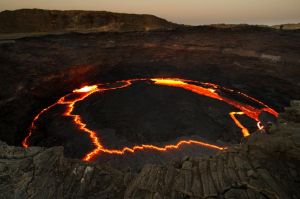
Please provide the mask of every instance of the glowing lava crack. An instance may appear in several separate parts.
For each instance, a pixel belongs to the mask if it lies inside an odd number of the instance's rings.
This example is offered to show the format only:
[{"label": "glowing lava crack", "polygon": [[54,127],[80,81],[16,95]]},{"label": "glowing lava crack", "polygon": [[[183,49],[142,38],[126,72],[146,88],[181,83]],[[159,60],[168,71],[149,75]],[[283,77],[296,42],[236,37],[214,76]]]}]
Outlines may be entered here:
[{"label": "glowing lava crack", "polygon": [[101,153],[122,155],[127,152],[133,153],[139,150],[154,150],[163,152],[168,150],[177,149],[183,145],[197,145],[217,150],[222,150],[225,148],[223,147],[195,140],[182,140],[175,144],[171,145],[166,145],[162,147],[145,144],[134,146],[132,148],[126,147],[122,149],[107,149],[101,142],[100,137],[98,137],[96,132],[88,128],[79,115],[73,114],[73,111],[76,103],[85,99],[89,96],[96,92],[103,92],[109,90],[114,90],[124,88],[129,86],[136,81],[148,81],[154,83],[155,85],[170,86],[184,89],[200,95],[206,96],[218,100],[222,101],[240,110],[239,112],[234,112],[228,113],[234,122],[242,131],[244,137],[250,136],[248,129],[241,124],[236,117],[236,115],[245,115],[259,122],[258,117],[262,111],[266,111],[277,117],[278,113],[263,103],[241,92],[236,92],[240,95],[258,104],[264,108],[256,108],[219,95],[217,92],[220,89],[226,90],[230,92],[234,92],[233,90],[221,87],[217,85],[209,83],[203,83],[195,81],[170,78],[155,78],[153,79],[133,79],[116,82],[120,86],[107,87],[112,84],[101,84],[83,87],[79,89],[75,89],[73,92],[62,97],[55,103],[44,109],[33,118],[27,137],[23,140],[22,144],[25,148],[29,147],[29,139],[36,127],[35,123],[36,123],[40,116],[52,108],[57,105],[65,105],[66,109],[63,116],[71,117],[75,125],[82,131],[89,134],[91,140],[95,147],[94,150],[86,154],[83,158],[83,160],[88,161],[92,159]]}]

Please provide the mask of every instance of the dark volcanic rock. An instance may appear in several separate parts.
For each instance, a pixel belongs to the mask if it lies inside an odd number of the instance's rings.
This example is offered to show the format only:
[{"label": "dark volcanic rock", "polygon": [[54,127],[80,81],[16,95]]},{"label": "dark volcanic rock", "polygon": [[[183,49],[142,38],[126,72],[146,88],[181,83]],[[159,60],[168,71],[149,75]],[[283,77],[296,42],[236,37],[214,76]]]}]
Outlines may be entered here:
[{"label": "dark volcanic rock", "polygon": [[85,198],[122,198],[125,189],[124,178],[124,173],[108,167],[84,163],[78,160],[66,160],[63,156],[63,148],[61,147],[49,148],[49,149],[34,147],[25,150],[21,148],[8,146],[3,143],[0,143],[0,173],[0,198]]},{"label": "dark volcanic rock", "polygon": [[[7,198],[124,198],[179,198],[225,198],[248,199],[273,198],[292,199],[300,197],[299,193],[300,185],[299,179],[300,173],[300,141],[299,136],[300,128],[299,123],[290,122],[280,118],[279,128],[274,133],[269,135],[258,132],[251,135],[246,143],[232,147],[214,156],[207,158],[200,157],[196,158],[185,158],[172,163],[168,166],[154,165],[147,165],[137,174],[132,173],[129,168],[119,171],[103,164],[87,163],[64,158],[61,147],[46,148],[33,147],[26,149],[9,146],[0,142],[0,198]],[[295,106],[290,109],[300,110],[300,106]]]},{"label": "dark volcanic rock", "polygon": [[[221,146],[226,146],[239,143],[243,137],[241,131],[230,118],[228,113],[237,109],[223,102],[193,93],[180,88],[155,85],[150,81],[139,81],[135,82],[130,86],[125,88],[114,90],[94,93],[84,100],[76,103],[73,113],[80,115],[82,119],[87,125],[86,127],[96,132],[102,143],[107,149],[121,149],[125,147],[132,147],[136,145],[149,144],[157,146],[163,146],[177,143],[181,140],[197,140]],[[64,146],[65,157],[82,158],[84,154],[90,152],[94,147],[92,143],[88,138],[88,134],[77,128],[69,117],[65,117],[62,113],[66,108],[62,106],[57,106],[42,115],[38,121],[32,135],[29,140],[30,146],[42,146],[47,147],[60,146]],[[108,162],[118,168],[123,168],[129,166],[138,170],[142,168],[146,163],[156,163],[165,164],[171,160],[175,159],[179,159],[185,156],[193,157],[202,155],[204,156],[215,153],[219,150],[193,145],[186,145],[177,150],[173,150],[163,153],[151,150],[139,151],[133,154],[127,153],[121,156],[117,155],[102,154],[93,159],[95,161],[104,162]],[[249,118],[240,116],[243,125],[254,131],[257,127],[255,121]],[[227,96],[233,97],[228,92]]]},{"label": "dark volcanic rock", "polygon": [[[126,190],[125,198],[281,198],[287,199],[300,197],[299,192],[300,187],[299,178],[300,171],[299,138],[300,128],[299,123],[288,122],[284,121],[278,130],[271,135],[267,135],[260,132],[251,135],[246,143],[236,147],[232,147],[227,150],[209,158],[192,158],[181,161],[181,168],[172,166],[166,167],[155,165],[147,165],[134,179]],[[290,108],[300,111],[300,106],[295,106]]]},{"label": "dark volcanic rock", "polygon": [[[0,15],[0,32],[57,32],[63,33],[71,31],[82,32],[98,32],[82,34],[75,33],[16,39],[17,35],[10,35],[0,42],[0,139],[11,145],[20,145],[34,116],[62,96],[83,85],[142,77],[176,77],[214,83],[244,92],[262,101],[278,110],[283,110],[290,100],[300,98],[300,30],[278,30],[265,27],[250,26],[210,27],[180,27],[160,19],[150,16],[126,15],[100,12],[22,10],[15,12],[4,11]],[[208,157],[197,157],[198,152],[193,156],[170,162],[169,166],[163,165],[147,165],[139,173],[134,173],[131,168],[119,170],[112,165],[102,163],[88,163],[65,158],[61,147],[47,148],[34,147],[25,149],[0,143],[0,198],[124,198],[191,198],[300,198],[299,191],[299,102],[295,101],[280,118],[278,129],[272,129],[269,135],[258,133],[253,133],[246,142],[238,146],[234,146],[214,156]],[[161,29],[158,31],[143,31],[149,29]],[[119,32],[102,32],[98,31],[121,31]],[[193,103],[189,107],[195,107],[197,103]],[[20,23],[28,24],[21,27]],[[29,23],[34,22],[33,27]]]},{"label": "dark volcanic rock", "polygon": [[32,33],[55,32],[72,32],[111,31],[138,31],[163,29],[163,30],[176,28],[177,25],[160,18],[150,15],[125,14],[100,11],[65,11],[51,10],[29,9],[20,9],[22,10],[0,12],[0,33]]},{"label": "dark volcanic rock", "polygon": [[41,110],[55,101],[60,97],[74,89],[86,84],[112,81],[140,77],[177,77],[215,83],[244,92],[264,102],[278,110],[282,110],[289,102],[289,100],[300,98],[300,83],[299,79],[300,73],[300,31],[282,31],[260,27],[244,26],[246,27],[220,28],[207,27],[187,28],[169,31],[143,32],[109,33],[69,34],[31,38],[18,39],[13,42],[0,44],[0,118],[0,127],[2,132],[0,138],[10,144],[20,144],[26,133],[32,119]]}]

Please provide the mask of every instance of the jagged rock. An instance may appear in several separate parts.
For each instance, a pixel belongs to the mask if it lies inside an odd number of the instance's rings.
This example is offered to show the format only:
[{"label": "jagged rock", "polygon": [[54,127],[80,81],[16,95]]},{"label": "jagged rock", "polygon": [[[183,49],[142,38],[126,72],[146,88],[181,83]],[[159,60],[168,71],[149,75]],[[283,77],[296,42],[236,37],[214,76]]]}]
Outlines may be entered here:
[{"label": "jagged rock", "polygon": [[298,108],[296,107],[300,108],[300,100],[291,100],[290,104],[292,106],[290,107],[296,108]]},{"label": "jagged rock", "polygon": [[292,100],[290,104],[291,106],[289,107],[285,107],[285,111],[281,116],[282,119],[292,122],[295,122],[300,123],[300,100]]},{"label": "jagged rock", "polygon": [[[164,170],[157,166],[145,167],[142,172],[133,180],[126,191],[126,198],[131,198],[142,191],[145,197],[148,193],[157,192],[164,198],[211,198],[209,197],[227,198],[300,198],[299,192],[300,186],[299,180],[296,180],[299,174],[300,158],[299,154],[300,150],[293,141],[299,135],[300,127],[294,124],[285,125],[281,124],[276,134],[269,135],[258,133],[251,135],[247,142],[239,147],[226,150],[220,154],[206,159],[197,159],[198,166],[191,170],[191,161],[184,161],[182,168],[173,168],[172,176],[167,177],[173,179],[172,183],[164,184]],[[158,190],[149,189],[150,186],[141,186],[141,182],[147,181],[152,173],[158,169],[162,172],[159,178],[150,178],[155,182],[161,185]],[[167,192],[161,192],[166,189],[170,190]],[[140,194],[139,198],[144,198]]]},{"label": "jagged rock", "polygon": [[130,168],[125,171],[120,171],[99,163],[88,163],[77,160],[68,159],[63,156],[63,147],[48,148],[32,147],[25,149],[8,145],[0,141],[0,198],[103,198],[160,198],[169,199],[192,198],[196,199],[207,198],[235,198],[240,199],[277,198],[292,199],[300,197],[299,189],[300,159],[299,134],[300,126],[296,123],[279,123],[278,133],[269,135],[254,132],[246,142],[238,146],[233,146],[216,155],[205,158],[184,158],[181,168],[176,164],[171,164],[167,166],[157,165],[147,165],[137,174],[131,172]]},{"label": "jagged rock", "polygon": [[182,168],[183,169],[191,169],[193,164],[191,161],[185,161],[184,163],[183,161]]},{"label": "jagged rock", "polygon": [[108,167],[100,167],[99,165],[89,164],[80,161],[72,160],[66,160],[63,156],[63,147],[56,147],[47,149],[35,147],[32,149],[25,149],[18,147],[13,147],[1,144],[1,151],[2,154],[0,160],[0,198],[121,198],[125,188],[123,181],[123,173]]},{"label": "jagged rock", "polygon": [[250,177],[257,178],[257,175],[254,170],[251,169],[247,171],[247,176]]}]

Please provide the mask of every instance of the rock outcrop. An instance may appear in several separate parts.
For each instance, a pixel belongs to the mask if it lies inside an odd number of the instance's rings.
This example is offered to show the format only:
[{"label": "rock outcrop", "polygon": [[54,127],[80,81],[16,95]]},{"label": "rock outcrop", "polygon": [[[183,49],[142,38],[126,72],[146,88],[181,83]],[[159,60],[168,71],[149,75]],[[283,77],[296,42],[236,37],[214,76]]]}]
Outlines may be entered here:
[{"label": "rock outcrop", "polygon": [[[251,135],[247,141],[239,146],[231,147],[224,152],[209,158],[200,158],[186,159],[174,165],[167,167],[155,165],[147,165],[131,183],[127,189],[125,194],[125,198],[225,198],[278,198],[283,199],[296,198],[300,198],[299,190],[300,188],[300,147],[300,126],[294,119],[294,113],[300,111],[299,101],[292,101],[292,107],[288,108],[289,112],[284,113],[283,116],[292,119],[287,121],[280,117],[280,127],[269,134],[264,134],[257,132]],[[293,115],[290,115],[292,109]]]},{"label": "rock outcrop", "polygon": [[[170,163],[169,166],[155,165],[147,165],[137,174],[131,173],[130,169],[119,171],[109,166],[98,163],[87,163],[76,160],[64,158],[62,147],[46,148],[33,147],[26,149],[10,146],[0,142],[0,198],[7,198],[125,198],[192,198],[197,199],[208,198],[255,199],[268,198],[293,199],[300,198],[300,155],[300,124],[294,115],[300,111],[299,101],[293,101],[288,109],[279,120],[279,128],[267,134],[257,132],[251,135],[244,143],[231,147],[217,155],[206,158],[188,158]],[[289,118],[288,122],[284,118]]]},{"label": "rock outcrop", "polygon": [[63,156],[63,147],[56,147],[47,149],[36,147],[32,147],[26,150],[18,147],[7,146],[6,144],[0,142],[0,198],[52,198],[121,198],[122,195],[125,189],[124,178],[124,174],[121,172],[108,167],[85,163],[78,160],[65,159]]},{"label": "rock outcrop", "polygon": [[150,15],[125,14],[100,11],[62,11],[52,10],[30,9],[22,9],[20,10],[0,12],[0,33],[24,33],[63,32],[100,32],[115,31],[119,32],[128,31],[140,31],[161,29],[163,30],[176,28],[177,25],[160,18]]}]

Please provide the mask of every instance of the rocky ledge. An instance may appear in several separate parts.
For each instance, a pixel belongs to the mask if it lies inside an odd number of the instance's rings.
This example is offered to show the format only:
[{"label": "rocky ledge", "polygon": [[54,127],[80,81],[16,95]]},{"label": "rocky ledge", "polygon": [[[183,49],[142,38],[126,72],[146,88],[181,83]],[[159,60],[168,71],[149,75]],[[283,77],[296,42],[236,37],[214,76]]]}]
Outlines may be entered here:
[{"label": "rocky ledge", "polygon": [[117,170],[108,165],[96,163],[89,163],[63,157],[63,147],[44,148],[36,147],[25,149],[19,147],[9,146],[0,141],[0,198],[123,198],[225,198],[272,198],[293,199],[300,198],[300,125],[299,121],[300,115],[300,101],[292,101],[291,107],[286,108],[285,112],[281,114],[277,129],[273,128],[269,134],[258,132],[253,133],[249,138],[239,145],[231,147],[226,150],[208,158],[192,158],[186,157],[182,160],[172,162],[168,165],[147,165],[138,173],[132,173],[129,168],[122,170]]},{"label": "rocky ledge", "polygon": [[26,33],[61,32],[59,33],[68,32],[104,32],[115,31],[119,32],[128,31],[142,31],[162,29],[164,30],[176,28],[178,25],[158,17],[151,15],[146,15],[115,13],[103,11],[83,11],[77,10],[65,11],[53,10],[31,9],[20,9],[20,10],[0,12],[0,34],[7,33]]}]

